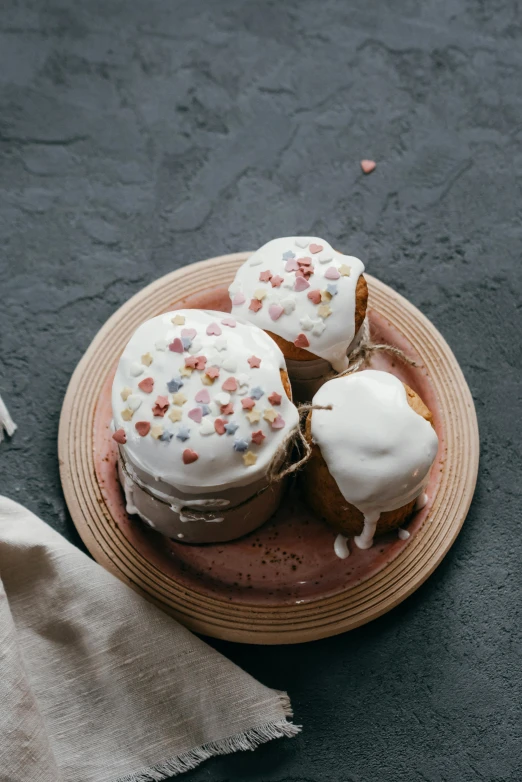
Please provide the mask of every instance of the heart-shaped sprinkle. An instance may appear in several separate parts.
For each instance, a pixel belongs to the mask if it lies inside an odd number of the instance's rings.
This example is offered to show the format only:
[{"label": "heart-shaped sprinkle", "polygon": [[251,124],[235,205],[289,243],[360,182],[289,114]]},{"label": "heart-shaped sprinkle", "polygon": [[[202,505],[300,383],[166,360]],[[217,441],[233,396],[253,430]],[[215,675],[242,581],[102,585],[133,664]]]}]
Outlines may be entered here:
[{"label": "heart-shaped sprinkle", "polygon": [[235,392],[237,389],[237,382],[235,378],[233,377],[228,377],[222,385],[222,389],[225,391],[230,392]]},{"label": "heart-shaped sprinkle", "polygon": [[294,344],[296,347],[303,348],[308,348],[310,344],[308,339],[305,334],[301,333],[300,333],[296,339],[294,340]]},{"label": "heart-shaped sprinkle", "polygon": [[136,377],[140,375],[144,372],[145,367],[139,363],[138,362],[134,362],[130,365],[129,370],[131,376]]},{"label": "heart-shaped sprinkle", "polygon": [[234,358],[230,357],[228,357],[223,361],[222,365],[223,369],[229,372],[233,373],[236,371],[237,367],[237,362]]},{"label": "heart-shaped sprinkle", "polygon": [[173,342],[169,344],[169,350],[173,352],[179,353],[183,353],[184,349],[181,339],[176,337],[173,341]]},{"label": "heart-shaped sprinkle", "polygon": [[284,308],[285,314],[289,315],[295,310],[296,306],[295,298],[293,296],[289,296],[281,300],[281,305]]},{"label": "heart-shaped sprinkle", "polygon": [[251,369],[255,368],[259,368],[261,363],[261,359],[254,355],[247,359],[249,365]]},{"label": "heart-shaped sprinkle", "polygon": [[252,433],[251,438],[251,439],[255,444],[260,445],[261,445],[263,441],[266,437],[262,431],[263,430],[259,430],[257,431]]},{"label": "heart-shaped sprinkle", "polygon": [[274,287],[280,287],[284,280],[284,278],[277,275],[275,275],[271,280],[271,286]]},{"label": "heart-shaped sprinkle", "polygon": [[120,428],[113,433],[112,437],[117,443],[121,444],[125,444],[127,440],[126,441],[126,436],[125,431],[121,428]]},{"label": "heart-shaped sprinkle", "polygon": [[218,324],[214,322],[210,324],[207,327],[206,331],[207,335],[213,335],[218,336],[222,334],[222,330]]},{"label": "heart-shaped sprinkle", "polygon": [[299,266],[295,258],[287,261],[285,265],[285,271],[289,272],[298,270]]},{"label": "heart-shaped sprinkle", "polygon": [[211,435],[215,432],[215,428],[214,424],[210,418],[204,418],[199,429],[200,435],[205,436]]},{"label": "heart-shaped sprinkle", "polygon": [[214,426],[215,430],[218,435],[222,435],[225,434],[225,423],[222,419],[218,418],[214,420]]},{"label": "heart-shaped sprinkle", "polygon": [[236,320],[230,317],[228,317],[221,320],[222,324],[231,328],[235,328],[236,326]]},{"label": "heart-shaped sprinkle", "polygon": [[329,262],[333,261],[333,256],[331,253],[327,252],[321,255],[317,260],[319,260],[319,263],[323,264]]},{"label": "heart-shaped sprinkle", "polygon": [[260,265],[263,261],[263,257],[260,255],[255,254],[250,258],[249,263],[250,266],[255,266]]},{"label": "heart-shaped sprinkle", "polygon": [[307,296],[314,304],[318,305],[321,301],[321,292],[318,288],[308,292]]},{"label": "heart-shaped sprinkle", "polygon": [[323,246],[318,244],[313,243],[309,245],[309,249],[312,254],[316,254],[320,252],[324,249]]},{"label": "heart-shaped sprinkle", "polygon": [[234,406],[231,402],[226,405],[221,406],[220,412],[224,415],[232,415],[234,411]]},{"label": "heart-shaped sprinkle", "polygon": [[307,247],[308,246],[309,240],[305,238],[301,237],[296,237],[295,242],[296,246],[297,246],[303,249]]},{"label": "heart-shaped sprinkle", "polygon": [[212,379],[216,379],[219,375],[219,368],[216,366],[211,366],[207,368],[206,367],[205,373],[208,377]]},{"label": "heart-shaped sprinkle", "polygon": [[135,428],[139,435],[143,437],[144,437],[149,433],[151,426],[150,422],[144,421],[140,421],[135,424]]},{"label": "heart-shaped sprinkle", "polygon": [[198,407],[191,409],[188,413],[188,417],[190,418],[197,423],[201,423],[203,415],[200,407]]},{"label": "heart-shaped sprinkle", "polygon": [[181,330],[181,337],[185,337],[191,339],[192,341],[195,337],[197,333],[196,329],[192,328],[186,328]]},{"label": "heart-shaped sprinkle", "polygon": [[243,399],[242,398],[241,403],[243,409],[249,410],[253,408],[255,405],[255,399],[254,399],[250,397],[247,397]]},{"label": "heart-shaped sprinkle", "polygon": [[330,266],[326,271],[324,275],[327,279],[335,280],[339,279],[341,275],[336,267]]},{"label": "heart-shaped sprinkle", "polygon": [[150,353],[147,353],[141,356],[141,363],[145,365],[146,366],[150,366],[150,365],[153,361],[153,359]]},{"label": "heart-shaped sprinkle", "polygon": [[127,386],[122,389],[120,396],[121,394],[122,401],[126,401],[128,397],[132,394],[132,389]]},{"label": "heart-shaped sprinkle", "polygon": [[143,392],[148,394],[151,393],[154,387],[154,381],[152,377],[148,377],[144,379],[138,384],[138,386]]},{"label": "heart-shaped sprinkle", "polygon": [[310,287],[310,283],[303,277],[299,276],[298,278],[297,276],[294,286],[294,290],[298,292],[300,292]]},{"label": "heart-shaped sprinkle", "polygon": [[133,411],[127,408],[121,411],[121,416],[124,421],[129,421],[132,419],[133,415]]},{"label": "heart-shaped sprinkle", "polygon": [[234,296],[232,300],[233,305],[238,306],[242,304],[247,300],[242,292],[237,292]]},{"label": "heart-shaped sprinkle", "polygon": [[266,270],[266,271],[261,272],[259,276],[259,280],[264,282],[268,282],[272,279],[272,274],[270,270]]},{"label": "heart-shaped sprinkle", "polygon": [[271,425],[273,430],[274,429],[281,429],[285,426],[285,422],[281,415],[279,413],[276,418],[274,420]]},{"label": "heart-shaped sprinkle", "polygon": [[142,400],[139,395],[135,394],[131,394],[127,399],[127,405],[130,410],[135,411],[141,406]]},{"label": "heart-shaped sprinkle", "polygon": [[227,405],[230,401],[230,394],[224,392],[220,392],[216,394],[214,398],[216,402],[220,405]]},{"label": "heart-shaped sprinkle", "polygon": [[194,450],[190,449],[185,449],[182,456],[184,464],[188,465],[198,460],[199,456]]},{"label": "heart-shaped sprinkle", "polygon": [[284,308],[278,304],[271,304],[268,311],[270,317],[273,321],[277,320],[283,313],[284,312]]},{"label": "heart-shaped sprinkle", "polygon": [[362,170],[364,174],[368,174],[374,171],[376,167],[376,165],[375,161],[366,159],[364,159],[360,161],[360,165]]},{"label": "heart-shaped sprinkle", "polygon": [[276,406],[281,404],[281,402],[282,396],[276,392],[272,392],[272,393],[268,398],[268,400],[272,406]]},{"label": "heart-shaped sprinkle", "polygon": [[254,312],[258,312],[262,307],[262,302],[255,298],[253,299],[252,299],[250,304],[248,309]]},{"label": "heart-shaped sprinkle", "polygon": [[201,389],[196,393],[195,397],[195,401],[200,403],[207,404],[210,402],[210,395],[207,389]]}]

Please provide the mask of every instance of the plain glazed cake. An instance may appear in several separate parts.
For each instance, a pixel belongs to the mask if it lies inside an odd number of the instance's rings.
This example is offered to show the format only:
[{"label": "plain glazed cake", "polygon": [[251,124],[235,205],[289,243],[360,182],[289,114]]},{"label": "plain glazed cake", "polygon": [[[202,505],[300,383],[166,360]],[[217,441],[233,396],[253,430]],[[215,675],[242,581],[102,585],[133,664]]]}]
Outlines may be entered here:
[{"label": "plain glazed cake", "polygon": [[306,467],[304,488],[307,499],[318,515],[342,535],[355,538],[356,545],[363,549],[371,547],[374,536],[400,527],[423,495],[438,448],[438,439],[432,424],[432,415],[418,395],[393,375],[382,371],[366,370],[327,381],[314,397],[312,405],[329,409],[312,409],[307,420],[306,437],[312,444],[312,456]]},{"label": "plain glazed cake", "polygon": [[128,512],[137,514],[152,527],[166,536],[188,543],[227,541],[248,533],[266,521],[278,507],[283,489],[283,482],[268,484],[266,474],[274,460],[283,461],[290,440],[298,425],[298,412],[293,404],[283,354],[271,338],[256,326],[220,311],[180,310],[161,315],[142,324],[133,335],[120,359],[113,384],[112,397],[114,440],[119,444],[119,475],[125,491]]},{"label": "plain glazed cake", "polygon": [[347,354],[356,347],[361,337],[367,306],[368,290],[363,274],[364,266],[359,259],[339,253],[323,240],[316,237],[294,237],[273,239],[259,249],[238,270],[229,290],[233,313],[243,317],[264,330],[277,342],[284,354],[295,398],[302,401],[309,400],[322,383],[335,372],[343,372],[348,366]]}]

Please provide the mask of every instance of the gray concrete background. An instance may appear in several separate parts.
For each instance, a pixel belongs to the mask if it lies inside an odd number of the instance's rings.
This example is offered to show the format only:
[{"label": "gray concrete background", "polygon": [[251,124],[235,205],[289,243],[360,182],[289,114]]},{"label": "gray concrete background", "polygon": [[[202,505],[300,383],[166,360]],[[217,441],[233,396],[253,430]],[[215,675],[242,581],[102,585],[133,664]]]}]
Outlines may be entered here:
[{"label": "gray concrete background", "polygon": [[[257,648],[214,644],[264,683],[289,690],[303,733],[297,739],[274,742],[256,751],[211,761],[185,777],[187,781],[338,782],[521,780],[521,578],[520,445],[522,439],[520,367],[521,304],[522,62],[520,3],[491,0],[249,2],[245,0],[138,1],[3,0],[0,21],[0,390],[20,427],[13,441],[0,446],[0,491],[28,506],[70,539],[79,542],[64,504],[58,475],[56,440],[60,409],[70,375],[97,330],[117,307],[152,279],[187,263],[221,253],[254,248],[276,235],[315,233],[367,261],[368,270],[404,294],[430,317],[453,347],[473,391],[481,428],[482,462],[476,497],[462,533],[441,567],[413,597],[381,620],[341,637],[294,648]],[[379,162],[375,173],[364,178],[357,163],[366,156]]]}]

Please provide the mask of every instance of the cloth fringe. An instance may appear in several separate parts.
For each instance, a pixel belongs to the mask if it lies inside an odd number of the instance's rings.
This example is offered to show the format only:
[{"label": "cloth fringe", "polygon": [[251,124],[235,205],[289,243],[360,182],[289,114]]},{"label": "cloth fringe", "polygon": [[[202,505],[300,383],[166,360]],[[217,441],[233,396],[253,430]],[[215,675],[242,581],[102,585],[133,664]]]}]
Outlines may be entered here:
[{"label": "cloth fringe", "polygon": [[[211,742],[194,749],[188,751],[154,766],[119,778],[114,782],[161,782],[169,777],[178,775],[194,769],[204,761],[212,757],[232,753],[238,751],[254,750],[260,745],[273,739],[296,736],[301,730],[301,726],[294,725],[285,719],[264,724],[230,737],[225,738],[219,741]],[[286,694],[279,694],[284,713],[289,717],[293,716],[289,699]]]},{"label": "cloth fringe", "polygon": [[4,430],[7,435],[11,437],[14,433],[17,428],[9,413],[5,404],[0,395],[0,442],[2,442],[4,438]]}]

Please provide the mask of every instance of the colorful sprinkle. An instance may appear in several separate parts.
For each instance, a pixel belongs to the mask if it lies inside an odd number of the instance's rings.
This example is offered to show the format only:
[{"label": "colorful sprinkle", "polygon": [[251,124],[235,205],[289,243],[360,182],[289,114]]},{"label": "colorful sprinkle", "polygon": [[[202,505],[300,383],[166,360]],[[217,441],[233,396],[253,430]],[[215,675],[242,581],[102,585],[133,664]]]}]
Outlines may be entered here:
[{"label": "colorful sprinkle", "polygon": [[303,249],[307,247],[309,243],[308,239],[303,238],[298,236],[295,240],[295,245]]},{"label": "colorful sprinkle", "polygon": [[187,401],[187,397],[181,392],[178,392],[173,395],[172,400],[173,403],[178,406],[182,406]]},{"label": "colorful sprinkle", "polygon": [[116,442],[120,444],[124,444],[127,442],[126,435],[124,429],[120,428],[113,433],[112,437]]},{"label": "colorful sprinkle", "polygon": [[220,410],[221,414],[225,415],[229,415],[233,414],[234,410],[234,406],[233,403],[229,403],[225,405],[222,405]]},{"label": "colorful sprinkle", "polygon": [[165,396],[158,396],[152,409],[153,416],[158,417],[164,417],[164,416],[170,405],[169,399]]},{"label": "colorful sprinkle", "polygon": [[221,320],[222,324],[231,328],[235,328],[236,326],[236,320],[230,317]]},{"label": "colorful sprinkle", "polygon": [[277,304],[271,304],[268,311],[271,319],[275,321],[284,313],[284,309],[281,305]]},{"label": "colorful sprinkle", "polygon": [[296,339],[294,341],[294,345],[299,348],[305,348],[309,347],[310,344],[308,339],[304,333],[300,333]]},{"label": "colorful sprinkle", "polygon": [[201,404],[200,407],[202,411],[202,415],[205,416],[209,415],[211,411],[211,409],[209,405],[205,404]]},{"label": "colorful sprinkle", "polygon": [[184,350],[188,350],[191,346],[192,345],[192,341],[193,340],[188,337],[182,337],[181,339],[183,346]]},{"label": "colorful sprinkle", "polygon": [[323,304],[317,310],[318,314],[321,318],[325,318],[329,317],[332,313],[332,311],[328,304]]},{"label": "colorful sprinkle", "polygon": [[210,395],[207,389],[201,389],[196,393],[195,397],[195,401],[200,403],[207,404],[210,402]]},{"label": "colorful sprinkle", "polygon": [[316,254],[320,252],[324,249],[323,246],[318,244],[313,243],[309,245],[309,249],[312,254]]},{"label": "colorful sprinkle", "polygon": [[249,384],[250,380],[250,377],[245,373],[241,373],[237,375],[237,380],[240,386],[244,386]]},{"label": "colorful sprinkle", "polygon": [[222,365],[223,369],[227,371],[232,373],[236,371],[237,369],[237,362],[234,358],[230,357],[228,357],[223,361]]},{"label": "colorful sprinkle", "polygon": [[198,407],[191,409],[188,413],[188,417],[190,418],[197,423],[201,423],[203,415],[200,407]]},{"label": "colorful sprinkle", "polygon": [[160,425],[156,425],[151,427],[150,433],[152,438],[156,439],[156,440],[160,438],[164,431],[162,426]]},{"label": "colorful sprinkle", "polygon": [[153,359],[150,353],[147,353],[143,355],[142,354],[141,361],[145,366],[150,366],[151,362],[152,364]]},{"label": "colorful sprinkle", "polygon": [[250,394],[251,397],[257,400],[261,398],[263,396],[264,392],[264,390],[259,386],[255,386],[257,387],[252,388]]},{"label": "colorful sprinkle", "polygon": [[300,324],[303,330],[307,331],[312,329],[313,325],[313,321],[308,314],[300,319]]},{"label": "colorful sprinkle", "polygon": [[339,279],[341,275],[339,271],[336,267],[332,266],[331,266],[329,267],[328,267],[324,275],[324,277],[328,279],[335,280]]},{"label": "colorful sprinkle", "polygon": [[242,438],[239,438],[234,441],[233,447],[235,451],[240,452],[245,452],[248,448],[248,441]]},{"label": "colorful sprinkle", "polygon": [[238,306],[242,304],[246,301],[245,297],[243,293],[240,292],[236,294],[235,295],[232,300],[233,305]]},{"label": "colorful sprinkle", "polygon": [[180,353],[180,354],[184,352],[183,344],[180,338],[176,337],[168,346],[170,351],[173,352]]},{"label": "colorful sprinkle", "polygon": [[132,394],[132,389],[129,387],[124,387],[120,394],[123,401],[126,401],[128,397]]},{"label": "colorful sprinkle", "polygon": [[181,330],[181,337],[189,338],[190,340],[194,340],[197,334],[197,330],[194,328],[186,328]]},{"label": "colorful sprinkle", "polygon": [[205,370],[207,361],[206,357],[202,355],[198,356],[196,356],[196,369],[200,371],[201,371]]},{"label": "colorful sprinkle", "polygon": [[321,336],[326,327],[324,321],[319,319],[319,320],[314,321],[314,325],[312,331],[313,334],[317,336]]},{"label": "colorful sprinkle", "polygon": [[190,428],[189,428],[185,425],[181,425],[178,430],[176,434],[176,438],[183,442],[190,438]]},{"label": "colorful sprinkle", "polygon": [[269,401],[271,405],[276,406],[281,405],[282,395],[277,393],[278,392],[272,392],[272,394],[268,397],[268,401]]},{"label": "colorful sprinkle", "polygon": [[226,431],[227,435],[231,435],[235,434],[235,433],[239,427],[239,426],[235,421],[231,421],[227,423],[226,423],[224,427]]},{"label": "colorful sprinkle", "polygon": [[253,409],[248,413],[246,414],[246,418],[248,419],[251,424],[257,423],[260,421],[261,417],[261,413],[257,410]]},{"label": "colorful sprinkle", "polygon": [[262,302],[257,299],[253,298],[249,306],[249,310],[250,310],[254,312],[258,312],[262,307]]},{"label": "colorful sprinkle", "polygon": [[129,421],[132,419],[133,415],[133,411],[129,408],[125,408],[125,409],[121,411],[121,416],[124,421]]},{"label": "colorful sprinkle", "polygon": [[151,377],[147,377],[138,384],[138,386],[143,392],[148,394],[151,393],[154,387],[154,379]]},{"label": "colorful sprinkle", "polygon": [[308,292],[307,296],[314,304],[318,305],[321,301],[321,292],[318,288]]},{"label": "colorful sprinkle", "polygon": [[144,366],[137,362],[133,362],[129,367],[129,371],[131,376],[136,377],[140,375],[144,372]]},{"label": "colorful sprinkle", "polygon": [[322,264],[331,262],[333,260],[333,256],[332,254],[327,252],[319,257],[317,260]]},{"label": "colorful sprinkle", "polygon": [[360,165],[363,172],[366,175],[371,173],[375,170],[376,166],[376,165],[375,161],[367,159],[364,159],[360,161]]},{"label": "colorful sprinkle", "polygon": [[300,267],[308,267],[312,265],[312,259],[309,257],[304,257],[297,259],[297,262]]},{"label": "colorful sprinkle", "polygon": [[217,350],[220,351],[226,350],[228,345],[227,339],[223,336],[220,336],[215,340],[214,345]]},{"label": "colorful sprinkle", "polygon": [[241,400],[241,402],[242,407],[246,410],[251,410],[254,406],[255,408],[256,400],[250,397],[247,397]]},{"label": "colorful sprinkle", "polygon": [[273,422],[276,418],[278,414],[271,408],[266,408],[263,413],[263,418],[269,422]]},{"label": "colorful sprinkle", "polygon": [[227,405],[230,401],[231,398],[229,393],[219,392],[215,395],[214,400],[220,405]]},{"label": "colorful sprinkle", "polygon": [[271,280],[271,286],[275,288],[276,287],[280,287],[284,280],[284,278],[277,275],[275,275]]},{"label": "colorful sprinkle", "polygon": [[259,276],[259,280],[265,282],[269,282],[273,276],[271,271],[270,270],[266,270],[266,271],[261,272]]},{"label": "colorful sprinkle", "polygon": [[180,368],[180,375],[183,377],[190,377],[192,374],[194,370],[193,368],[185,366],[184,366]]},{"label": "colorful sprinkle", "polygon": [[297,262],[294,257],[293,259],[288,260],[285,265],[285,271],[289,272],[294,271],[296,271],[300,268]]},{"label": "colorful sprinkle", "polygon": [[251,356],[251,357],[247,359],[249,365],[251,369],[255,368],[259,368],[261,364],[261,359],[259,358],[254,355]]},{"label": "colorful sprinkle", "polygon": [[188,356],[190,357],[185,357],[184,361],[185,367],[195,369],[197,364],[197,357],[195,356]]},{"label": "colorful sprinkle", "polygon": [[284,428],[285,424],[285,421],[280,414],[277,414],[276,418],[273,420],[271,425],[273,430],[274,429],[280,429]]},{"label": "colorful sprinkle", "polygon": [[183,381],[180,377],[176,377],[167,382],[167,387],[169,392],[174,393],[178,391],[183,385]]},{"label": "colorful sprinkle", "polygon": [[200,435],[204,436],[208,436],[214,434],[215,430],[214,424],[211,419],[205,418],[202,422],[199,431]]},{"label": "colorful sprinkle", "polygon": [[175,407],[170,410],[168,417],[173,423],[178,422],[182,419],[182,411],[177,407]]},{"label": "colorful sprinkle", "polygon": [[260,301],[261,301],[265,298],[267,294],[266,290],[262,289],[257,289],[254,293],[254,298]]},{"label": "colorful sprinkle", "polygon": [[171,319],[172,323],[176,325],[184,325],[185,321],[185,317],[183,315],[177,314]]},{"label": "colorful sprinkle", "polygon": [[218,367],[214,365],[211,366],[205,369],[205,375],[209,377],[209,378],[213,380],[220,376],[219,375],[220,371]]},{"label": "colorful sprinkle", "polygon": [[296,306],[295,298],[293,296],[289,296],[280,301],[284,309],[285,314],[289,315],[295,310]]},{"label": "colorful sprinkle", "polygon": [[246,451],[248,452],[243,455],[243,458],[245,466],[251,466],[255,464],[257,460],[257,456],[252,452],[250,451]]},{"label": "colorful sprinkle", "polygon": [[346,264],[341,264],[343,265],[339,266],[338,270],[342,276],[350,276],[351,274],[351,266],[350,266]]},{"label": "colorful sprinkle", "polygon": [[321,293],[321,301],[324,302],[328,302],[332,299],[332,295],[327,291],[329,290],[323,290]]},{"label": "colorful sprinkle", "polygon": [[155,346],[156,350],[161,351],[165,351],[167,347],[167,340],[165,339],[160,339],[155,341]]},{"label": "colorful sprinkle", "polygon": [[188,465],[198,460],[199,456],[197,452],[191,449],[185,449],[183,452],[182,457],[184,464]]},{"label": "colorful sprinkle", "polygon": [[222,435],[225,434],[225,423],[222,419],[218,418],[214,420],[214,426],[215,430],[218,435]]},{"label": "colorful sprinkle", "polygon": [[217,336],[221,335],[222,331],[221,327],[218,324],[214,322],[207,326],[206,331],[207,335],[211,336],[213,335]]},{"label": "colorful sprinkle", "polygon": [[149,432],[151,428],[151,426],[150,422],[144,421],[140,421],[135,424],[135,428],[139,435],[143,437],[145,437]]},{"label": "colorful sprinkle", "polygon": [[327,291],[332,297],[336,295],[337,295],[338,291],[337,285],[332,283],[331,283],[327,285]]},{"label": "colorful sprinkle", "polygon": [[168,430],[165,430],[160,436],[160,440],[165,442],[169,442],[173,439],[174,435],[174,433]]},{"label": "colorful sprinkle", "polygon": [[282,259],[285,261],[295,258],[295,255],[290,249],[282,254]]},{"label": "colorful sprinkle", "polygon": [[266,437],[262,431],[263,430],[259,430],[257,431],[252,433],[251,438],[251,439],[255,444],[260,445],[261,445]]},{"label": "colorful sprinkle", "polygon": [[222,389],[225,391],[230,392],[235,392],[237,389],[237,382],[235,378],[234,377],[230,377],[226,379],[222,385]]}]

